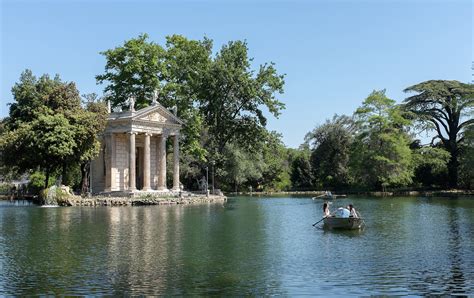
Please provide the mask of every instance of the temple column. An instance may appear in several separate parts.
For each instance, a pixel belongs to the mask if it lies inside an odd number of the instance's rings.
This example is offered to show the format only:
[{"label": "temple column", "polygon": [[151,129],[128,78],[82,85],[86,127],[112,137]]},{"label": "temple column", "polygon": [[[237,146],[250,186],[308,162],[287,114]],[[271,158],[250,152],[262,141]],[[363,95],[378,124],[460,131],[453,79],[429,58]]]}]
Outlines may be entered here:
[{"label": "temple column", "polygon": [[179,136],[177,133],[173,138],[173,188],[171,188],[175,191],[179,191],[180,190],[179,171]]},{"label": "temple column", "polygon": [[135,191],[136,189],[136,156],[135,137],[136,133],[134,132],[130,132],[129,135],[129,190],[131,191]]},{"label": "temple column", "polygon": [[158,153],[158,190],[167,190],[166,183],[166,142],[167,136],[163,133],[159,138],[157,151]]},{"label": "temple column", "polygon": [[104,162],[105,170],[105,191],[110,193],[112,184],[111,185],[112,178],[111,180],[112,175],[111,170],[112,172],[112,138],[111,134],[107,133],[109,134],[105,134],[105,143],[104,158],[105,164]]},{"label": "temple column", "polygon": [[116,183],[117,170],[116,163],[116,143],[115,136],[117,136],[113,133],[110,134],[111,146],[111,155],[110,174],[111,172],[110,181],[110,185],[111,191],[118,190]]},{"label": "temple column", "polygon": [[150,162],[150,136],[152,136],[148,133],[145,133],[144,152],[144,171],[143,175],[144,179],[143,184],[143,191],[148,191],[151,189],[150,184],[150,174],[151,172],[150,167],[151,169]]}]

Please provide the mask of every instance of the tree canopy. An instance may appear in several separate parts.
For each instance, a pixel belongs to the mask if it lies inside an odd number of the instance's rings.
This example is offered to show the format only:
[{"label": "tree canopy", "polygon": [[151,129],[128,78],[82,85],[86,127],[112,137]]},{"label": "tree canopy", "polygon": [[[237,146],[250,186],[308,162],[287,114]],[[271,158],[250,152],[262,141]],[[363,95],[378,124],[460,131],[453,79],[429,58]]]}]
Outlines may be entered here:
[{"label": "tree canopy", "polygon": [[451,187],[456,187],[458,183],[459,151],[459,144],[464,141],[463,130],[474,124],[474,119],[468,117],[474,107],[474,85],[462,83],[457,81],[437,80],[430,80],[409,87],[404,90],[406,92],[417,92],[417,94],[406,98],[404,102],[404,108],[414,113],[419,121],[425,125],[425,128],[434,130],[436,134],[435,138],[439,138],[447,151],[452,155],[448,165],[449,175],[449,182]]},{"label": "tree canopy", "polygon": [[410,141],[409,137],[403,128],[411,123],[405,118],[402,112],[392,99],[388,98],[385,94],[385,90],[374,91],[366,98],[361,107],[357,109],[354,115],[356,120],[358,132],[352,153],[351,160],[351,170],[356,180],[359,184],[371,187],[380,187],[385,188],[389,186],[407,185],[411,183],[414,169],[412,159],[411,151],[409,145]]},{"label": "tree canopy", "polygon": [[106,114],[105,105],[89,105],[85,109],[81,104],[81,97],[73,82],[63,82],[57,75],[53,80],[46,74],[37,79],[30,70],[26,70],[12,89],[14,100],[10,107],[10,115],[3,120],[4,129],[0,139],[0,146],[3,162],[6,166],[17,168],[20,172],[35,170],[39,168],[46,173],[45,188],[47,186],[50,174],[57,170],[61,170],[63,177],[69,164],[80,163],[93,158],[98,152],[99,148],[97,134],[105,128]]},{"label": "tree canopy", "polygon": [[325,188],[342,187],[349,185],[350,181],[348,170],[348,166],[350,150],[353,141],[354,125],[352,119],[346,116],[341,116],[335,115],[331,121],[326,121],[326,123],[317,127],[306,135],[305,140],[308,144],[312,146],[313,150],[311,154],[311,161],[312,175],[315,179],[314,184]]},{"label": "tree canopy", "polygon": [[[277,73],[274,63],[265,63],[254,70],[249,56],[247,43],[242,41],[232,41],[227,43],[213,56],[213,41],[206,38],[202,40],[191,40],[179,35],[167,36],[165,47],[148,40],[148,36],[144,34],[138,37],[124,42],[122,46],[102,52],[106,59],[105,73],[97,76],[97,82],[105,84],[104,90],[115,106],[127,108],[129,96],[134,96],[136,100],[136,108],[150,105],[154,94],[158,94],[158,101],[167,108],[177,107],[178,115],[186,124],[183,129],[182,151],[185,158],[194,164],[214,162],[221,168],[227,161],[223,153],[230,150],[235,153],[241,150],[255,152],[262,149],[270,137],[266,129],[267,119],[264,113],[265,108],[273,117],[278,117],[285,104],[277,99],[277,94],[283,94],[284,76]],[[194,166],[184,166],[188,173],[195,172]],[[227,144],[232,145],[226,149]]]}]

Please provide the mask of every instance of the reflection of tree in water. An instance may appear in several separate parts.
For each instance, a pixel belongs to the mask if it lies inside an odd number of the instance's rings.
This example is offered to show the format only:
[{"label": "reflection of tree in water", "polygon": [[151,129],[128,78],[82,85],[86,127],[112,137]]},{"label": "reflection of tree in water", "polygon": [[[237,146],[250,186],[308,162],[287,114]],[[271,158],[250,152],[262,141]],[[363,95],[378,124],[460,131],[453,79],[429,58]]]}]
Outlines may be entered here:
[{"label": "reflection of tree in water", "polygon": [[[466,243],[463,239],[463,235],[461,228],[459,214],[459,201],[455,199],[451,199],[447,201],[443,199],[430,201],[430,205],[442,205],[444,216],[434,215],[433,221],[440,226],[446,226],[447,229],[440,231],[434,236],[439,239],[433,239],[433,243],[442,244],[437,241],[441,241],[445,250],[440,249],[440,255],[429,256],[433,262],[439,263],[431,268],[423,268],[417,272],[417,276],[418,282],[409,285],[410,288],[421,295],[442,295],[451,294],[464,295],[470,291],[466,282],[465,272],[466,262],[463,252],[463,247]],[[434,258],[446,258],[444,259],[432,259]]]},{"label": "reflection of tree in water", "polygon": [[254,241],[265,238],[261,228],[265,221],[262,211],[253,204],[242,204],[235,210],[228,212],[224,206],[217,204],[194,206],[157,206],[138,208],[111,208],[108,218],[110,230],[108,238],[107,259],[107,273],[110,281],[109,285],[114,294],[197,295],[254,294],[273,294],[266,283],[261,283],[262,279],[272,279],[265,273],[265,241]]},{"label": "reflection of tree in water", "polygon": [[465,288],[466,286],[465,282],[466,282],[464,275],[462,266],[461,247],[462,246],[461,239],[462,236],[459,230],[459,216],[456,208],[453,206],[448,209],[449,226],[450,228],[449,232],[448,245],[449,249],[448,256],[450,260],[451,266],[450,270],[451,274],[450,278],[447,283],[447,289],[446,289],[449,294],[466,294]]},{"label": "reflection of tree in water", "polygon": [[0,234],[5,238],[6,244],[2,253],[6,262],[2,264],[1,271],[7,288],[1,290],[2,294],[27,295],[50,294],[69,294],[82,295],[88,293],[93,289],[99,290],[101,285],[107,282],[102,275],[98,274],[98,263],[94,261],[101,258],[101,248],[106,238],[104,231],[97,223],[93,208],[90,212],[82,213],[80,208],[33,208],[12,210],[4,217],[0,216],[1,227]]}]

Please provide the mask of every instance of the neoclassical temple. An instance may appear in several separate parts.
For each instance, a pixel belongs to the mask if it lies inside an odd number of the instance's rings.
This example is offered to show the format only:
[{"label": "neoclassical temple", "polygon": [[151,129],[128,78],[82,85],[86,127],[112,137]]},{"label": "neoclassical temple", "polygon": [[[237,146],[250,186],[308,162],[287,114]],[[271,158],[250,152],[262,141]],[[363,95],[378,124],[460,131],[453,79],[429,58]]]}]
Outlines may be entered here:
[{"label": "neoclassical temple", "polygon": [[[173,144],[173,183],[171,191],[180,191],[179,170],[179,134],[184,121],[154,100],[151,106],[136,111],[132,109],[128,111],[110,113],[105,131],[102,136],[101,149],[99,156],[91,163],[91,184],[93,193],[99,193],[122,192],[126,193],[143,192],[168,192],[166,172],[167,165],[166,150],[167,139],[171,137]],[[133,107],[133,100],[131,106]]]}]

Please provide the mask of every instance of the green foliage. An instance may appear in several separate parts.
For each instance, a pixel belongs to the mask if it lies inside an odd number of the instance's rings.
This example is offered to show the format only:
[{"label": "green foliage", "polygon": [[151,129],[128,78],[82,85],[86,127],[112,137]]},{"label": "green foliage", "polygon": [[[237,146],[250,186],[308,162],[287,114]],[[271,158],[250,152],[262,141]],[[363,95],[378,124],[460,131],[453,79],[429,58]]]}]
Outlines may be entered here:
[{"label": "green foliage", "polygon": [[[225,148],[224,154],[226,158],[223,169],[220,173],[223,179],[223,182],[228,182],[229,188],[237,192],[241,190],[241,187],[250,181],[255,181],[260,180],[265,166],[262,155],[259,154],[255,155],[249,153],[233,144],[227,144]],[[233,188],[229,187],[233,184]]]},{"label": "green foliage", "polygon": [[246,42],[236,41],[224,45],[211,64],[210,69],[204,73],[202,88],[200,94],[200,105],[205,123],[209,128],[209,133],[212,137],[209,144],[210,148],[209,152],[221,153],[228,142],[240,142],[240,146],[250,150],[258,148],[265,137],[265,128],[267,120],[262,111],[262,107],[266,107],[273,116],[278,117],[280,112],[284,108],[283,104],[275,98],[275,93],[283,93],[284,80],[282,75],[278,75],[273,64],[262,64],[256,74],[250,67],[250,60],[248,56],[248,48]]},{"label": "green foliage", "polygon": [[425,187],[446,187],[447,175],[447,164],[450,158],[450,154],[444,149],[439,147],[421,146],[417,144],[412,144],[413,159],[415,170],[415,176],[414,181]]},{"label": "green foliage", "polygon": [[474,85],[470,84],[465,84],[457,81],[437,80],[430,80],[409,87],[404,90],[406,92],[417,92],[417,94],[405,99],[405,103],[404,108],[413,113],[418,121],[422,124],[424,129],[434,130],[436,133],[436,138],[439,138],[445,148],[452,155],[448,164],[449,176],[449,182],[451,187],[456,187],[458,182],[458,174],[460,146],[464,140],[463,136],[463,130],[474,124],[474,120],[470,116],[474,108]]},{"label": "green foliage", "polygon": [[404,118],[398,106],[396,106],[394,101],[386,97],[385,90],[372,92],[359,109],[357,109],[354,115],[358,126],[358,132],[351,151],[351,160],[350,164],[351,172],[357,184],[370,188],[389,187],[407,185],[411,183],[414,169],[411,151],[409,147],[409,137],[403,129],[403,127],[411,122]]},{"label": "green foliage", "polygon": [[136,108],[142,108],[148,106],[149,102],[148,98],[159,88],[160,82],[163,77],[165,53],[164,49],[160,46],[152,42],[147,42],[148,34],[143,34],[136,38],[126,41],[123,45],[100,53],[106,57],[105,74],[96,76],[98,83],[110,82],[104,90],[108,95],[107,99],[111,100],[112,106],[121,106],[124,108],[129,107],[125,105],[130,96],[136,96]]},{"label": "green foliage", "polygon": [[291,165],[290,175],[290,179],[291,183],[293,189],[306,190],[312,189],[313,185],[313,176],[310,159],[311,153],[308,147],[303,147],[298,150],[290,149],[289,154],[289,161]]},{"label": "green foliage", "polygon": [[288,190],[291,186],[291,183],[289,175],[290,167],[288,160],[288,151],[281,140],[282,135],[272,131],[266,135],[262,153],[263,153],[263,158],[264,166],[261,180],[259,182],[260,187],[265,190],[272,191]]},{"label": "green foliage", "polygon": [[313,150],[310,158],[312,174],[314,180],[313,184],[324,188],[341,187],[346,187],[350,182],[348,167],[349,157],[351,145],[353,141],[353,130],[354,122],[348,117],[335,115],[331,121],[328,121],[324,124],[315,128],[312,132],[308,133],[305,138],[306,143],[312,146]]},{"label": "green foliage", "polygon": [[263,146],[261,151],[257,152],[250,151],[245,147],[240,147],[238,142],[230,143],[226,144],[222,158],[223,166],[219,168],[216,175],[220,180],[220,187],[226,190],[240,191],[247,190],[249,186],[256,190],[277,191],[291,188],[291,183],[289,173],[288,154],[287,150],[281,141],[281,135],[274,132],[270,132],[265,135],[265,140],[262,142]]},{"label": "green foliage", "polygon": [[469,189],[474,189],[474,126],[469,126],[465,131],[464,135],[465,141],[462,148],[460,159],[460,176],[461,184],[464,188]]},{"label": "green foliage", "polygon": [[0,195],[7,195],[11,194],[11,192],[14,187],[14,185],[9,183],[0,183]]},{"label": "green foliage", "polygon": [[[44,182],[46,178],[46,175],[41,171],[33,171],[29,176],[29,178],[28,191],[33,194],[39,194],[41,189],[45,188]],[[56,178],[52,176],[50,176],[48,180],[48,184],[46,188],[54,184]]]},{"label": "green foliage", "polygon": [[[241,41],[230,42],[222,47],[213,58],[212,41],[206,38],[202,40],[189,40],[179,35],[168,36],[164,47],[148,41],[148,35],[144,34],[125,42],[122,46],[102,52],[106,59],[105,73],[96,77],[98,83],[106,83],[105,89],[114,106],[126,107],[128,98],[132,95],[136,97],[136,107],[140,108],[150,104],[155,90],[159,93],[159,103],[168,108],[177,107],[178,116],[185,121],[181,146],[183,157],[182,161],[191,163],[182,167],[186,170],[184,179],[190,182],[199,178],[202,174],[202,168],[212,162],[216,164],[217,178],[221,178],[234,171],[232,163],[225,158],[224,152],[229,150],[237,154],[231,158],[243,159],[233,149],[248,152],[258,152],[264,148],[267,135],[266,126],[267,120],[262,109],[266,109],[277,118],[284,106],[275,96],[283,93],[284,77],[278,74],[273,63],[261,65],[257,70],[252,70],[247,44]],[[266,174],[276,178],[278,170]],[[232,179],[233,183],[242,179],[234,175]],[[227,143],[232,145],[226,148]]]},{"label": "green foliage", "polygon": [[0,140],[0,148],[2,152],[2,162],[5,166],[15,168],[20,172],[25,172],[39,168],[45,173],[45,187],[50,174],[62,168],[64,177],[68,165],[89,160],[98,153],[99,145],[97,134],[105,128],[106,118],[106,107],[100,103],[88,103],[86,109],[82,107],[80,97],[74,83],[62,82],[58,76],[51,80],[48,75],[44,75],[38,79],[27,69],[12,89],[14,100],[10,107],[10,116],[3,121],[4,128]]}]

